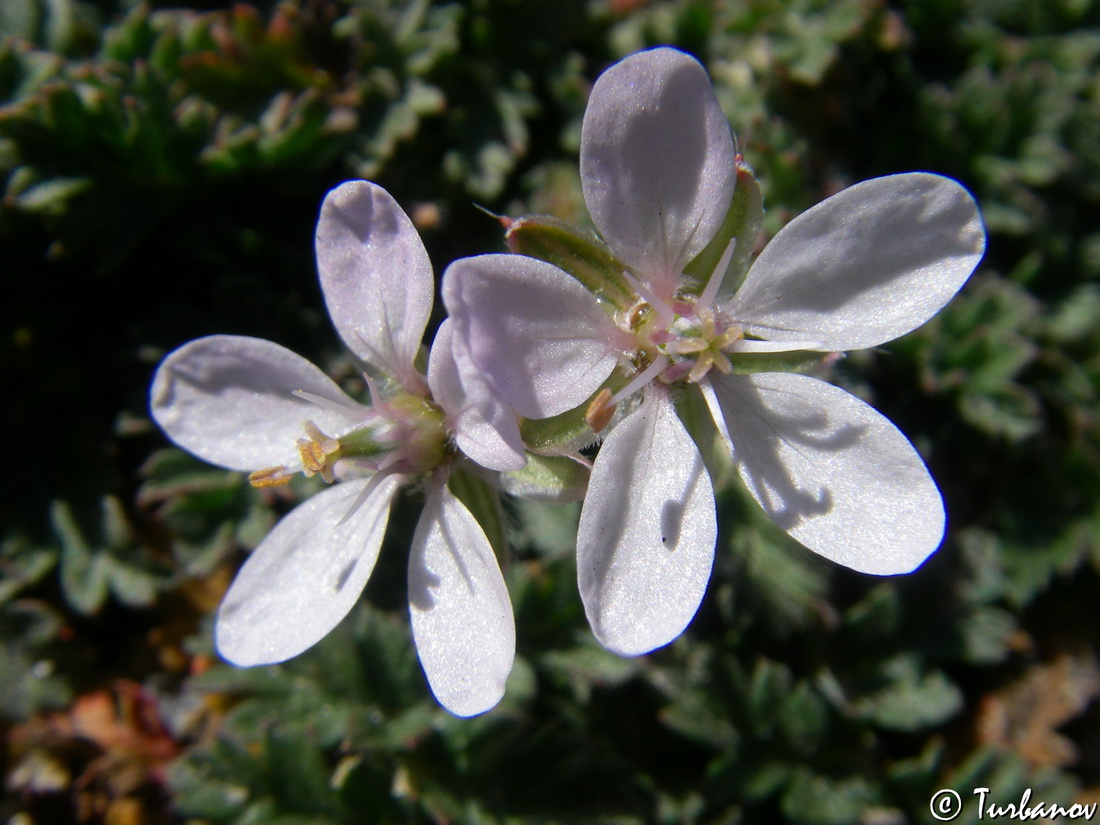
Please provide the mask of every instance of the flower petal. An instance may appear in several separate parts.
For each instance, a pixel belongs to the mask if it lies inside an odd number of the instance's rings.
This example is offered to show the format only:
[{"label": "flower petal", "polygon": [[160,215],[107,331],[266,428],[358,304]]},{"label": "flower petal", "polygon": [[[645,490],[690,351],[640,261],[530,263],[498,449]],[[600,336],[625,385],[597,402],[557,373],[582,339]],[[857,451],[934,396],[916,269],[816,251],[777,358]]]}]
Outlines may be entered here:
[{"label": "flower petal", "polygon": [[775,522],[808,548],[838,563],[864,573],[887,575],[911,572],[939,547],[944,532],[945,516],[940,492],[914,447],[890,421],[857,397],[816,378],[789,373],[765,373],[749,375],[714,376],[711,380],[721,415],[734,447],[734,460],[750,492]]},{"label": "flower petal", "polygon": [[449,318],[444,320],[437,331],[429,356],[428,381],[434,399],[445,411],[449,428],[460,450],[478,464],[491,470],[512,471],[521,469],[526,463],[525,451],[515,414],[493,389],[466,354],[460,359],[453,348],[457,342],[453,335],[453,322]]},{"label": "flower petal", "polygon": [[501,572],[487,537],[469,510],[442,485],[429,494],[415,532],[410,553],[408,583],[412,630],[421,662],[435,698],[449,711],[459,716],[473,716],[493,708],[501,698],[515,655],[515,630],[511,604]]},{"label": "flower petal", "polygon": [[693,58],[672,48],[657,48],[629,56],[606,70],[595,83],[583,118],[580,161],[584,199],[595,224],[616,254],[643,276],[663,299],[670,298],[687,263],[707,245],[722,223],[730,204],[736,179],[734,143],[729,125],[718,103],[705,69]]},{"label": "flower petal", "polygon": [[847,350],[876,346],[899,337],[925,323],[955,295],[981,260],[985,246],[985,230],[975,201],[963,187],[949,178],[927,173],[910,173],[877,178],[847,188],[794,219],[766,246],[725,312],[750,332],[773,341],[815,341],[820,351]]},{"label": "flower petal", "polygon": [[455,336],[496,389],[519,414],[531,418],[546,418],[577,407],[594,393],[611,373],[619,357],[613,343],[620,332],[594,296],[565,272],[548,263],[527,256],[496,254],[460,259],[449,266],[443,277],[443,298],[455,326]]},{"label": "flower petal", "polygon": [[665,645],[680,635],[698,610],[712,570],[717,530],[713,489],[699,453],[664,392],[650,388],[642,405],[614,428],[596,458],[580,518],[577,547],[578,583],[589,621],[600,643],[620,655],[639,655]]},{"label": "flower petal", "polygon": [[[196,339],[171,352],[158,367],[149,393],[152,416],[173,442],[206,461],[233,470],[248,471],[297,462],[296,440],[304,436],[303,422],[311,420],[327,435],[339,436],[370,414],[370,409],[354,401],[312,363],[285,348],[260,338],[219,335]],[[331,403],[325,407],[291,394],[300,389]]]},{"label": "flower petal", "polygon": [[322,639],[343,619],[359,598],[375,564],[385,531],[391,503],[401,481],[397,476],[382,479],[363,503],[348,517],[349,510],[372,479],[362,479],[335,485],[305,501],[283,518],[245,562],[219,608],[215,629],[217,651],[228,661],[239,666],[270,664],[294,657]]},{"label": "flower petal", "polygon": [[348,181],[327,193],[316,229],[316,252],[322,288],[329,313],[342,339],[357,356],[388,375],[398,378],[413,393],[423,388],[423,380],[413,367],[432,307],[435,284],[430,261],[415,227],[387,191],[368,181]]}]

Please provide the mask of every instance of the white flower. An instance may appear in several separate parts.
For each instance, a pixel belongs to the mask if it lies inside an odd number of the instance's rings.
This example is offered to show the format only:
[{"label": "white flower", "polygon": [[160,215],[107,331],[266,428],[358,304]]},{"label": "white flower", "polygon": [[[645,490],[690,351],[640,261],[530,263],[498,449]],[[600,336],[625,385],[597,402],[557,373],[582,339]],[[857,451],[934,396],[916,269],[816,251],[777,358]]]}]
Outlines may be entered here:
[{"label": "white flower", "polygon": [[232,470],[248,471],[257,487],[284,483],[297,470],[340,482],[307,500],[282,519],[243,565],[218,611],[215,632],[219,654],[237,666],[280,663],[310,647],[336,626],[358,600],[379,554],[392,502],[403,481],[427,476],[427,499],[414,535],[409,562],[409,599],[413,634],[429,684],[440,703],[460,717],[485,712],[499,701],[514,658],[515,630],[508,593],[488,539],[471,513],[446,487],[446,475],[459,458],[452,443],[485,468],[514,471],[526,463],[515,417],[477,377],[458,373],[449,323],[440,326],[429,357],[427,379],[414,366],[432,307],[434,282],[429,258],[411,222],[389,194],[373,183],[353,180],[333,190],[324,201],[315,237],[318,266],[326,304],[337,330],[351,351],[388,382],[381,391],[369,377],[373,404],[367,407],[353,400],[311,363],[277,344],[254,338],[216,335],[190,342],[167,356],[157,370],[150,394],[154,419],[175,443],[204,460]]},{"label": "white flower", "polygon": [[[681,385],[700,390],[749,490],[773,520],[811,550],[856,570],[881,575],[910,572],[938,547],[945,529],[942,498],[916,450],[892,423],[858,398],[813,377],[787,373],[737,374],[735,367],[744,354],[804,350],[827,352],[877,346],[922,325],[959,290],[984,254],[984,230],[973,198],[953,180],[927,173],[895,175],[859,183],[819,204],[787,225],[761,253],[733,298],[721,297],[722,281],[734,251],[732,242],[705,286],[682,274],[719,231],[731,202],[738,169],[733,140],[704,70],[696,60],[671,48],[635,53],[607,70],[594,85],[582,127],[581,172],[586,205],[603,238],[628,269],[623,276],[636,293],[636,304],[625,311],[596,300],[580,283],[549,264],[516,256],[488,256],[455,262],[445,276],[443,294],[464,350],[522,416],[550,417],[586,402],[620,364],[635,376],[612,397],[606,390],[589,406],[594,420],[639,390],[643,401],[611,430],[598,452],[581,515],[577,547],[579,587],[591,625],[604,646],[626,655],[642,654],[676,638],[695,614],[709,579],[716,537],[714,492],[695,444],[676,415],[674,388]],[[485,310],[491,295],[509,310],[501,320]]]}]

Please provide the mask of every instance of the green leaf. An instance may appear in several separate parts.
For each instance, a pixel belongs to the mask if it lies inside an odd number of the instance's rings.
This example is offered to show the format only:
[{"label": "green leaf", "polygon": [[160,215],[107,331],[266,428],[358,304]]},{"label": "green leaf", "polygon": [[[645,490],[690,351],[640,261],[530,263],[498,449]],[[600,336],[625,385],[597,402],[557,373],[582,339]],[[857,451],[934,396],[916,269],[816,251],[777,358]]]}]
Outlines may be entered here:
[{"label": "green leaf", "polygon": [[517,543],[529,545],[546,556],[558,558],[575,553],[578,520],[580,507],[578,503],[558,504],[549,504],[529,499],[519,499],[512,503],[517,516],[522,535]]},{"label": "green leaf", "polygon": [[104,557],[105,574],[111,591],[123,604],[133,607],[149,607],[155,600],[157,595],[159,580],[157,576],[145,570],[112,557]]},{"label": "green leaf", "polygon": [[70,199],[88,190],[92,185],[92,179],[85,177],[76,178],[55,178],[36,184],[25,189],[12,199],[15,206],[28,212],[56,216],[62,215],[67,211]]},{"label": "green leaf", "polygon": [[4,538],[0,548],[0,606],[9,601],[24,589],[41,581],[58,563],[58,548],[37,546],[21,536]]},{"label": "green leaf", "polygon": [[906,731],[915,731],[941,724],[956,715],[964,706],[963,695],[959,688],[938,670],[923,670],[914,654],[902,653],[885,662],[876,676],[876,680],[883,680],[885,684],[874,689],[869,684],[851,704],[851,710],[860,717],[888,729]]},{"label": "green leaf", "polygon": [[586,641],[583,645],[569,649],[549,651],[541,657],[540,668],[547,677],[568,686],[579,702],[587,701],[594,687],[608,687],[621,684],[634,677],[639,671],[638,660],[620,657],[600,647],[593,641]]},{"label": "green leaf", "polygon": [[861,821],[862,816],[873,806],[877,799],[877,794],[867,780],[861,777],[835,778],[814,774],[807,767],[796,771],[792,782],[787,786],[782,798],[782,810],[788,821],[800,825],[846,825]]},{"label": "green leaf", "polygon": [[1017,619],[1008,611],[997,607],[985,606],[973,611],[958,624],[962,639],[963,655],[965,660],[974,664],[994,664],[1004,661],[1009,652],[1009,642],[1018,629]]},{"label": "green leaf", "polygon": [[95,613],[101,608],[108,595],[107,571],[104,558],[90,548],[74,517],[68,503],[56,500],[51,509],[51,521],[55,532],[61,544],[61,586],[66,598],[72,607],[79,612],[88,615]]}]

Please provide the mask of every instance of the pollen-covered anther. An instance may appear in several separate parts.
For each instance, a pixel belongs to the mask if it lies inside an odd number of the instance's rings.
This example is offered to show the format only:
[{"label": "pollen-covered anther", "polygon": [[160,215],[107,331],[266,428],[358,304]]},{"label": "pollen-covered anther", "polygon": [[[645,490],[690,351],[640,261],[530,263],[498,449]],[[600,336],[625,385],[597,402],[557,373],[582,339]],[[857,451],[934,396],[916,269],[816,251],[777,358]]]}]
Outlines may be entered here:
[{"label": "pollen-covered anther", "polygon": [[257,488],[263,488],[281,486],[289,483],[293,474],[284,466],[277,466],[263,469],[250,473],[248,478],[251,485]]},{"label": "pollen-covered anther", "polygon": [[331,483],[335,480],[333,466],[340,453],[341,449],[339,441],[326,435],[311,421],[306,421],[304,425],[308,438],[297,439],[297,444],[303,467],[303,474],[310,477],[319,473],[326,482]]},{"label": "pollen-covered anther", "polygon": [[594,433],[599,433],[608,425],[615,411],[615,404],[611,403],[612,395],[611,391],[605,387],[598,392],[589,404],[585,413],[585,421]]}]

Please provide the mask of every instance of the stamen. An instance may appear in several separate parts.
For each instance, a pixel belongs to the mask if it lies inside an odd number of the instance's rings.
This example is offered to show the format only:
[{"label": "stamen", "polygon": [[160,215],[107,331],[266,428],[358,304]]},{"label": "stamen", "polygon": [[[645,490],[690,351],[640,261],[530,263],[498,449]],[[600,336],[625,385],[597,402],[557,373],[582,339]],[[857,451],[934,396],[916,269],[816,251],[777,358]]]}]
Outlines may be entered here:
[{"label": "stamen", "polygon": [[607,426],[614,414],[615,405],[610,403],[612,396],[611,391],[605,387],[599,391],[590,403],[585,414],[585,421],[594,433],[599,433]]},{"label": "stamen", "polygon": [[340,449],[340,442],[336,439],[329,437],[320,430],[313,421],[307,420],[303,425],[310,439],[319,444],[326,455],[331,455]]},{"label": "stamen", "polygon": [[402,450],[394,450],[386,455],[378,464],[378,472],[395,472],[398,462],[406,459],[407,457]]},{"label": "stamen", "polygon": [[719,290],[724,279],[735,249],[737,240],[735,237],[731,237],[724,252],[712,273],[704,289],[700,294],[697,304],[706,307],[711,305]]},{"label": "stamen", "polygon": [[257,488],[265,488],[285,485],[290,482],[292,475],[285,466],[277,466],[256,471],[249,474],[248,478],[251,485]]},{"label": "stamen", "polygon": [[628,271],[624,270],[623,275],[632,288],[652,307],[656,313],[658,321],[661,327],[666,328],[672,325],[675,320],[675,314],[669,305],[662,300],[643,283],[631,275]]},{"label": "stamen", "polygon": [[650,365],[633,379],[622,389],[613,396],[607,403],[613,406],[628,397],[655,378],[668,367],[670,360],[668,356],[659,354]]},{"label": "stamen", "polygon": [[367,387],[371,403],[371,407],[380,415],[386,417],[383,411],[385,410],[385,404],[375,382],[368,373],[364,372],[362,374]]},{"label": "stamen", "polygon": [[708,379],[699,383],[699,387],[718,431],[731,456],[736,456],[733,440],[730,435],[723,411],[712,383]]}]

